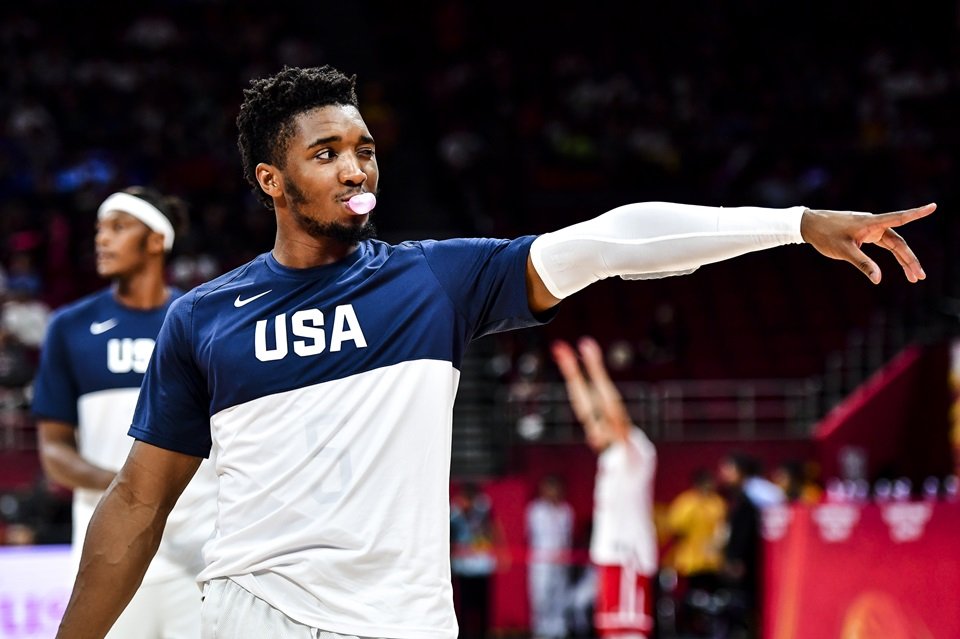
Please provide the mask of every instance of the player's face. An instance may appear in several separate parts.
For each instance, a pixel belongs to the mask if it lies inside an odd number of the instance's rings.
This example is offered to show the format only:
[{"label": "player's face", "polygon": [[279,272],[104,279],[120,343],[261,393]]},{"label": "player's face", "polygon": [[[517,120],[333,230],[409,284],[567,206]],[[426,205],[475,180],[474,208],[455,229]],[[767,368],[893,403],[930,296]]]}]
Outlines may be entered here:
[{"label": "player's face", "polygon": [[122,211],[111,211],[97,223],[95,241],[97,274],[105,278],[123,277],[141,269],[147,256],[147,238],[152,232],[145,224],[135,217]]},{"label": "player's face", "polygon": [[312,236],[320,238],[329,236],[352,244],[373,234],[369,215],[356,215],[346,206],[349,198],[363,192],[376,192],[379,178],[374,141],[358,110],[352,106],[332,105],[299,114],[294,120],[294,130],[286,151],[286,165],[282,172],[284,196],[294,218],[301,228]]}]

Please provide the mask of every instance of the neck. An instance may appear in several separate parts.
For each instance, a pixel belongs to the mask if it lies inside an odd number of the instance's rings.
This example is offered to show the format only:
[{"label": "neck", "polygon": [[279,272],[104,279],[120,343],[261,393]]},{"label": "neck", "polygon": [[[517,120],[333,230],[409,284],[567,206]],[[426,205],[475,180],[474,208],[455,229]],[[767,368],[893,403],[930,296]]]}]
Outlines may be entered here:
[{"label": "neck", "polygon": [[302,269],[332,264],[350,255],[358,248],[358,244],[347,245],[333,240],[322,240],[311,238],[306,241],[282,241],[279,234],[272,252],[274,257],[280,264],[289,268]]},{"label": "neck", "polygon": [[122,305],[133,309],[148,310],[162,306],[168,300],[169,292],[162,275],[162,266],[148,268],[136,273],[119,278],[115,281],[114,290],[114,297]]},{"label": "neck", "polygon": [[274,257],[280,264],[289,268],[301,269],[328,265],[336,262],[353,253],[358,247],[358,243],[347,243],[331,238],[319,238],[312,236],[304,231],[294,222],[290,218],[289,214],[283,215],[277,214],[278,223],[275,244],[272,252]]}]

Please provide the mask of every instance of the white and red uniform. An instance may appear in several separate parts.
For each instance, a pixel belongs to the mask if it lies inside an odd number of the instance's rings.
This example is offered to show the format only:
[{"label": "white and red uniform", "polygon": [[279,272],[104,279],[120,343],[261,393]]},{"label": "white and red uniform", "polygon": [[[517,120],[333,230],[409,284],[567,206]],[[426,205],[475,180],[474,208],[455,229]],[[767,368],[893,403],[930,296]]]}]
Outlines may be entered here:
[{"label": "white and red uniform", "polygon": [[652,443],[639,428],[632,427],[626,441],[614,443],[600,454],[594,493],[594,523],[590,551],[591,561],[599,567],[598,596],[595,611],[595,625],[601,636],[629,635],[633,637],[647,637],[653,628],[651,580],[657,569],[657,542],[652,510],[653,486],[656,464],[656,452]]}]

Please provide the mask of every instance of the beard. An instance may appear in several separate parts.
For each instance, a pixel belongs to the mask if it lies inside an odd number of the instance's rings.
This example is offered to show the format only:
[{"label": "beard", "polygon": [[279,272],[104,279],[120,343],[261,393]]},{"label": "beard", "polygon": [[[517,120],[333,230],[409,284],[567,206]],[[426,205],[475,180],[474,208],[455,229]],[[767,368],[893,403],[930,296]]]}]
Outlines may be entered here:
[{"label": "beard", "polygon": [[300,205],[305,204],[307,199],[297,185],[287,177],[285,183],[287,194],[290,204],[290,210],[299,227],[312,237],[318,239],[330,239],[341,243],[353,245],[376,237],[376,229],[372,221],[372,212],[368,215],[367,219],[362,225],[348,224],[340,222],[320,222],[304,214],[300,209]]}]

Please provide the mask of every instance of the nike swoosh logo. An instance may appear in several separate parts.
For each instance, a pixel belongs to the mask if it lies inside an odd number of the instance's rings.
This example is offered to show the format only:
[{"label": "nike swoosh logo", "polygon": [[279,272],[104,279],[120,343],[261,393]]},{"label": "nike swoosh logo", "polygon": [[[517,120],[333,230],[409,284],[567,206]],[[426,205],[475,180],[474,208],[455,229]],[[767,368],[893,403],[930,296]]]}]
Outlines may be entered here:
[{"label": "nike swoosh logo", "polygon": [[271,292],[273,290],[271,289],[246,299],[242,299],[239,294],[234,302],[234,307],[239,308]]},{"label": "nike swoosh logo", "polygon": [[90,326],[90,331],[92,335],[99,335],[108,331],[117,326],[118,322],[117,320],[113,318],[103,322],[93,322]]}]

